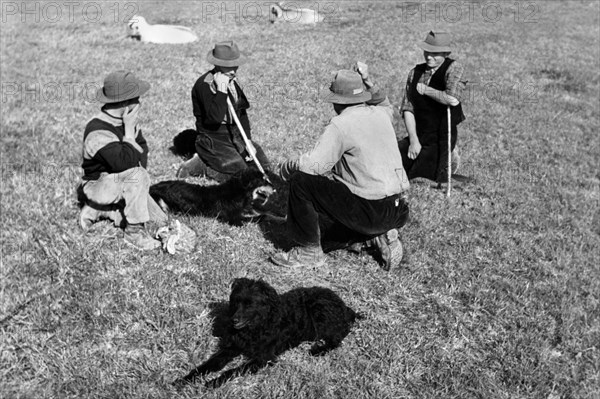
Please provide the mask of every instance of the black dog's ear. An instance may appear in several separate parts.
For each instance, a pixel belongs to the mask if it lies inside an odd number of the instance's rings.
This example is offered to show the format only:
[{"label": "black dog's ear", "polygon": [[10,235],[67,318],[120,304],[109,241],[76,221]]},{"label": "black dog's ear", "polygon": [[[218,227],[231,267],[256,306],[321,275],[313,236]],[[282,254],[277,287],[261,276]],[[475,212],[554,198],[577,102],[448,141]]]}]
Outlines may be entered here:
[{"label": "black dog's ear", "polygon": [[239,172],[239,181],[241,182],[242,186],[248,189],[254,188],[259,185],[263,185],[263,179],[264,175],[257,169],[250,167]]},{"label": "black dog's ear", "polygon": [[279,296],[276,290],[270,285],[266,282],[262,280],[258,280],[257,283],[261,293],[267,298],[272,306],[276,306],[279,302]]},{"label": "black dog's ear", "polygon": [[252,281],[252,280],[245,278],[235,278],[233,282],[231,287],[231,291],[233,291],[237,290],[242,287],[245,286],[249,285]]}]

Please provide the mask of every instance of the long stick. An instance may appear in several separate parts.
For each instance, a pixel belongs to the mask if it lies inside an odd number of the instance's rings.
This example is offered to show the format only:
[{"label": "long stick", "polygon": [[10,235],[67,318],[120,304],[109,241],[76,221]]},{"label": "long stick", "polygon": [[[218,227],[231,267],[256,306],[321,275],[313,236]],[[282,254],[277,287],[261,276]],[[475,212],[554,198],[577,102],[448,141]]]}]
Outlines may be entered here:
[{"label": "long stick", "polygon": [[262,174],[266,176],[264,169],[258,160],[256,156],[256,149],[252,143],[248,138],[239,119],[231,102],[229,96],[227,96],[227,102],[229,110],[241,134],[246,146],[247,151]]},{"label": "long stick", "polygon": [[446,196],[450,198],[451,188],[451,133],[451,113],[450,106],[447,106],[447,120],[448,132],[447,137],[448,147],[447,154],[448,152],[447,167],[447,189]]}]

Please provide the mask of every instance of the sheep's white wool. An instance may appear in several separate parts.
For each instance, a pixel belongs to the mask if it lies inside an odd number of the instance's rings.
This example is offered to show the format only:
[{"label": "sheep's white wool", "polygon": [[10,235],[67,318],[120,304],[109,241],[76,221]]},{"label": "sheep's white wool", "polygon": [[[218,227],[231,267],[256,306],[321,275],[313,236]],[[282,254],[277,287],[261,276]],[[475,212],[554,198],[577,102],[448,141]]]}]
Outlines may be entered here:
[{"label": "sheep's white wool", "polygon": [[270,18],[271,22],[282,22],[304,24],[315,24],[322,21],[324,18],[323,14],[316,10],[304,8],[296,8],[286,7],[281,3],[271,5],[270,10]]},{"label": "sheep's white wool", "polygon": [[189,28],[183,26],[171,25],[150,25],[143,16],[134,16],[127,22],[127,36],[138,38],[143,42],[162,44],[177,44],[193,42],[198,40],[198,36]]}]

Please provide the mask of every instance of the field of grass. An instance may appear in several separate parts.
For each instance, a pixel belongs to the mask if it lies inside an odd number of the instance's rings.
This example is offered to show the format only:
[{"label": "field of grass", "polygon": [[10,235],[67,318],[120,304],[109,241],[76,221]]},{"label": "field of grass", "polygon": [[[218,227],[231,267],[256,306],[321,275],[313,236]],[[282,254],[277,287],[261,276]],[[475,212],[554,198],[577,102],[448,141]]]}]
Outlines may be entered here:
[{"label": "field of grass", "polygon": [[[5,398],[483,398],[600,399],[600,216],[599,3],[594,1],[534,2],[415,2],[369,1],[295,2],[321,11],[328,17],[315,27],[286,22],[270,25],[264,2],[222,1],[126,2],[2,2],[0,69],[2,89],[1,125],[0,397]],[[86,236],[78,229],[74,189],[80,178],[81,144],[84,125],[100,108],[91,98],[106,74],[117,69],[130,69],[153,85],[143,100],[141,125],[151,147],[149,171],[154,182],[173,177],[180,160],[168,150],[175,133],[194,126],[189,90],[199,75],[209,68],[204,56],[216,41],[234,38],[250,61],[239,70],[239,78],[250,98],[254,136],[275,163],[309,149],[334,113],[330,105],[318,100],[317,94],[337,69],[349,67],[356,59],[367,62],[377,83],[386,89],[392,102],[399,106],[408,70],[422,59],[417,44],[431,28],[450,30],[471,83],[463,104],[468,118],[459,128],[459,144],[464,161],[462,172],[476,180],[455,189],[450,199],[427,183],[413,183],[410,192],[411,220],[401,231],[406,257],[401,267],[384,273],[371,257],[339,252],[330,255],[325,268],[287,271],[266,261],[275,246],[268,226],[249,224],[237,229],[206,218],[182,218],[199,234],[198,252],[174,257],[160,252],[141,253],[124,245],[119,231],[103,223]],[[305,345],[284,354],[278,363],[254,375],[238,378],[213,391],[199,385],[178,393],[168,384],[207,358],[218,342],[211,334],[213,310],[226,301],[233,277],[263,278],[281,292],[300,286],[323,286],[333,289],[353,308],[365,314],[339,349],[321,358],[311,358]],[[135,11],[152,23],[173,23],[192,27],[201,39],[196,43],[178,46],[156,45],[123,40],[126,18]]]}]

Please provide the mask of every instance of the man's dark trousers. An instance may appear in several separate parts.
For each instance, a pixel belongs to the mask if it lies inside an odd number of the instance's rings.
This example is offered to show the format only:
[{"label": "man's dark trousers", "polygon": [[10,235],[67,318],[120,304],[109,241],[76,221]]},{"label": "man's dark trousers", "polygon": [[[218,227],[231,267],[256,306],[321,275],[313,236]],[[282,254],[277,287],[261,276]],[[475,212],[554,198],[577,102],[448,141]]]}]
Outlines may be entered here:
[{"label": "man's dark trousers", "polygon": [[[199,131],[195,142],[196,150],[200,158],[211,168],[219,172],[230,176],[238,171],[254,166],[253,161],[245,161],[248,153],[245,147],[245,143],[237,126],[231,125],[221,125],[218,130],[210,131],[212,130]],[[252,142],[257,151],[256,155],[263,168],[269,169],[269,161],[261,147],[254,142]]]},{"label": "man's dark trousers", "polygon": [[324,252],[345,248],[357,242],[362,242],[382,234],[394,228],[401,228],[408,220],[409,212],[407,203],[398,195],[392,196],[377,200],[367,200],[352,193],[344,183],[321,176],[308,174],[301,172],[295,172],[290,179],[287,222],[288,230],[295,241],[301,246],[315,246],[320,244]]}]

